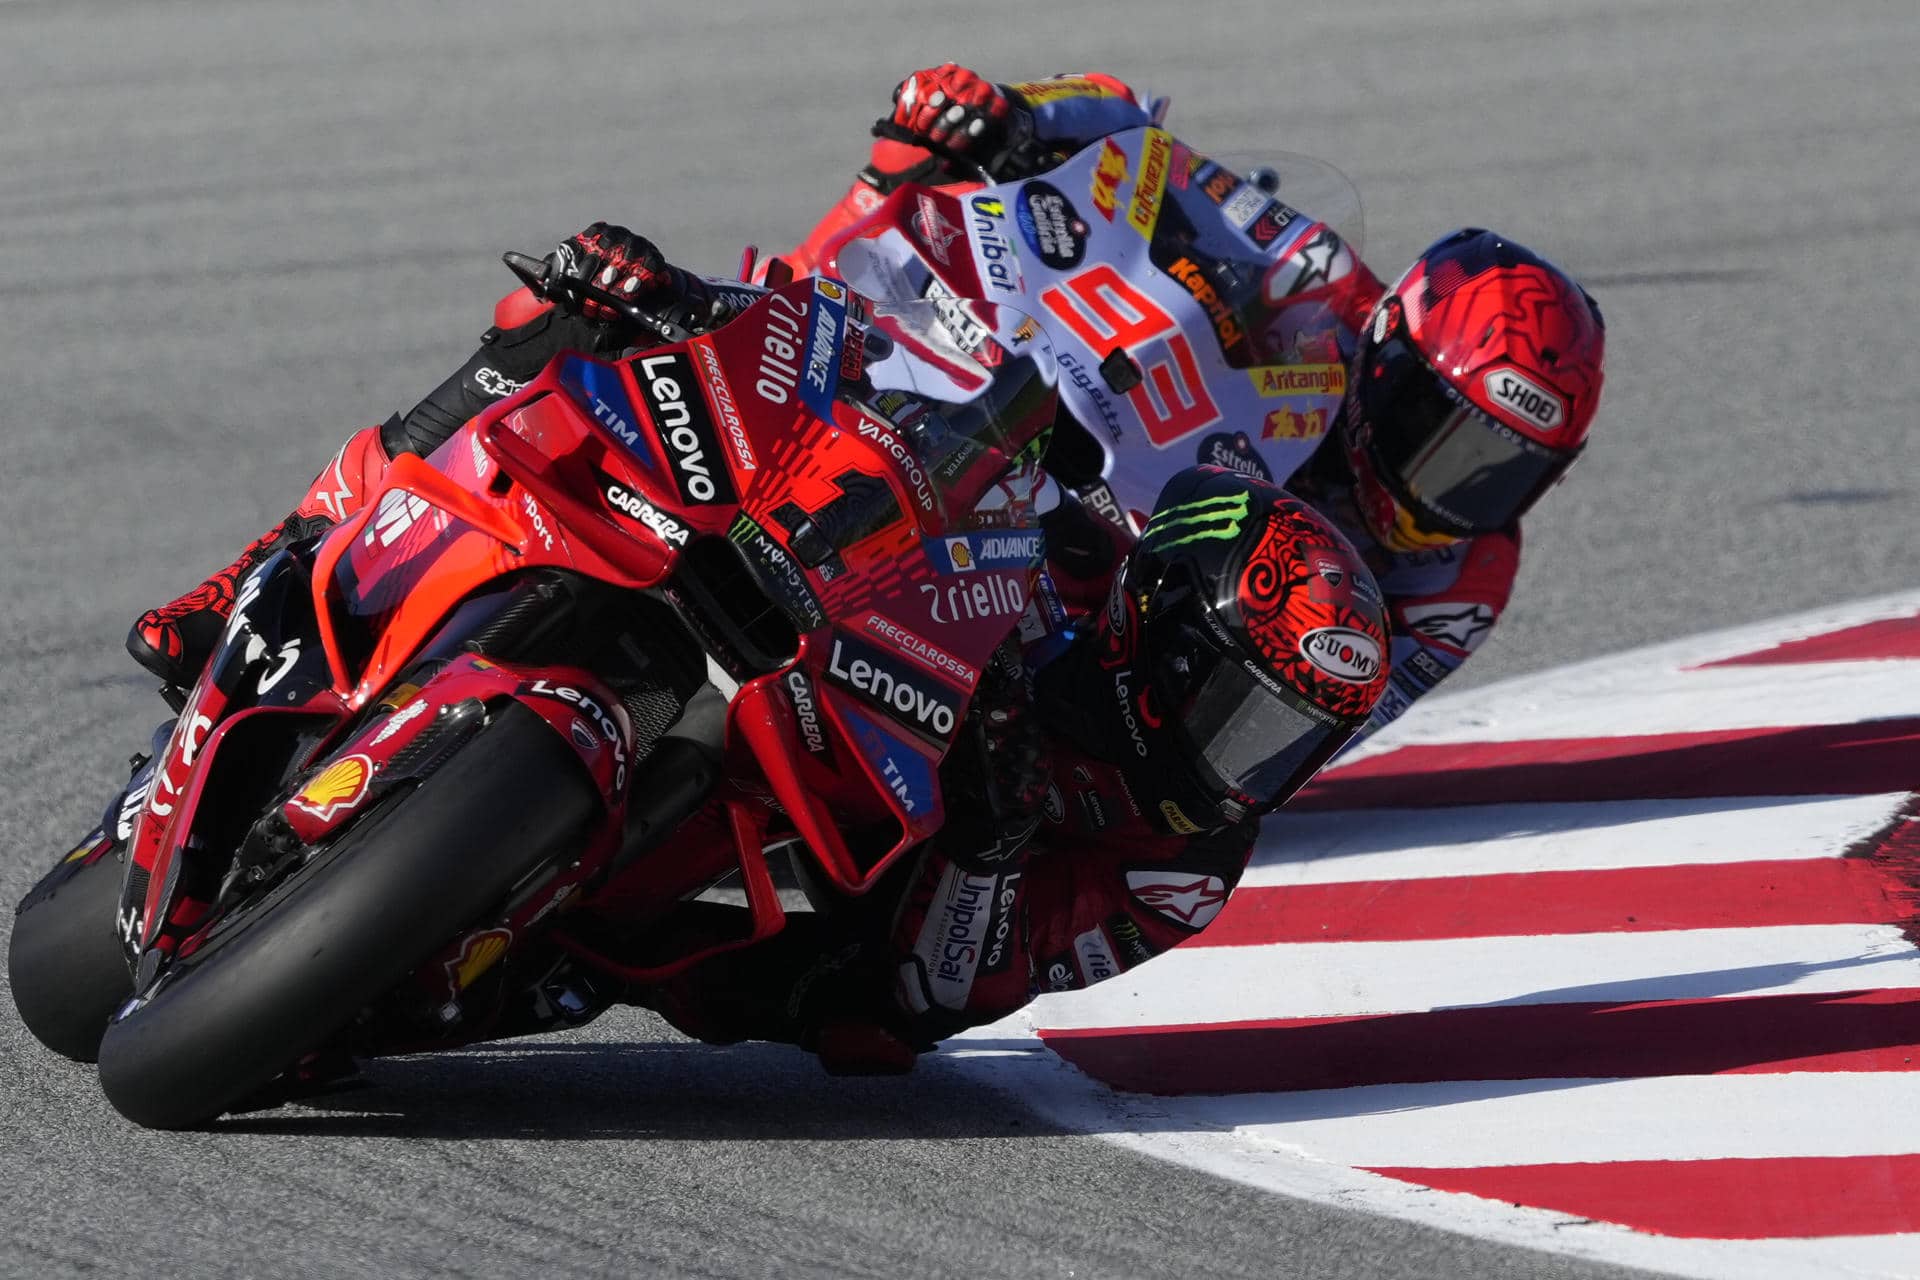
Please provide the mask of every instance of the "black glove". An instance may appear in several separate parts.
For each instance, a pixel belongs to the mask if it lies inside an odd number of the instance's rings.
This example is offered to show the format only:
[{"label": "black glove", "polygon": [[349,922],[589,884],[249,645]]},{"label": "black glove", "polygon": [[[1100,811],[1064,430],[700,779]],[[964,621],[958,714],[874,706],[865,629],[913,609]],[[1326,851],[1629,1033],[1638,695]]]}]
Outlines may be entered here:
[{"label": "black glove", "polygon": [[940,853],[968,871],[988,874],[1010,870],[1021,858],[1040,821],[1051,776],[1043,757],[1044,741],[1017,640],[1009,636],[983,671],[966,726],[942,770],[947,818],[935,841]]},{"label": "black glove", "polygon": [[[660,315],[690,329],[704,329],[711,316],[711,296],[703,280],[669,264],[653,242],[621,225],[598,222],[559,244],[549,258],[550,278],[587,284]],[[579,309],[588,320],[610,324],[629,323],[625,316],[590,298]]]}]

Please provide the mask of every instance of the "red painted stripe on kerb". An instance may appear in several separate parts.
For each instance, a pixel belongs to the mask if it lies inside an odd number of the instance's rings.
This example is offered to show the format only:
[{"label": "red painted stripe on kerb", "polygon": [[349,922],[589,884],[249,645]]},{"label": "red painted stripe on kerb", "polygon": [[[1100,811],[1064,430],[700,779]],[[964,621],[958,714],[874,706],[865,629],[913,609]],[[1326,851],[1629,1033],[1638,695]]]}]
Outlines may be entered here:
[{"label": "red painted stripe on kerb", "polygon": [[1489,1006],[1373,1016],[1285,1019],[1218,1024],[1038,1031],[1044,1042],[1065,1060],[1116,1089],[1153,1094],[1262,1093],[1448,1081],[1644,1077],[1785,1072],[1912,1071],[1920,1064],[1920,990],[1881,990],[1667,1001]]},{"label": "red painted stripe on kerb", "polygon": [[1650,867],[1239,888],[1216,921],[1183,946],[1207,947],[1309,942],[1384,941],[1798,925],[1900,923],[1915,914],[1904,889],[1868,860],[1827,857],[1802,860]]},{"label": "red painted stripe on kerb", "polygon": [[1781,643],[1759,651],[1701,664],[1693,670],[1719,667],[1869,660],[1920,659],[1920,614],[1906,617],[1880,620],[1824,634]]},{"label": "red painted stripe on kerb", "polygon": [[1445,1169],[1386,1167],[1371,1170],[1410,1183],[1625,1225],[1641,1231],[1677,1237],[1740,1239],[1890,1234],[1920,1230],[1920,1155],[1894,1155],[1681,1161],[1635,1161]]},{"label": "red painted stripe on kerb", "polygon": [[1637,799],[1880,793],[1920,789],[1920,718],[1910,717],[1850,724],[1745,729],[1610,738],[1411,745],[1342,766],[1314,782],[1290,802],[1290,808],[1318,810]]}]

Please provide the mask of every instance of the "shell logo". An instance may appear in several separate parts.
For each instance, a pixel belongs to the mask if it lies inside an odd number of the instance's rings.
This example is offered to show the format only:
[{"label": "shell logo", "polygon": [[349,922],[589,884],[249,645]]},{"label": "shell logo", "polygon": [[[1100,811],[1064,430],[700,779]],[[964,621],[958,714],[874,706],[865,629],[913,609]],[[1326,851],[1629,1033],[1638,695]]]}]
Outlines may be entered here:
[{"label": "shell logo", "polygon": [[365,798],[374,770],[373,761],[366,755],[354,754],[334,762],[312,779],[289,803],[294,807],[325,821],[356,806]]},{"label": "shell logo", "polygon": [[463,943],[457,956],[444,966],[451,985],[456,993],[466,989],[504,956],[512,940],[512,932],[505,928],[491,928],[469,936]]}]

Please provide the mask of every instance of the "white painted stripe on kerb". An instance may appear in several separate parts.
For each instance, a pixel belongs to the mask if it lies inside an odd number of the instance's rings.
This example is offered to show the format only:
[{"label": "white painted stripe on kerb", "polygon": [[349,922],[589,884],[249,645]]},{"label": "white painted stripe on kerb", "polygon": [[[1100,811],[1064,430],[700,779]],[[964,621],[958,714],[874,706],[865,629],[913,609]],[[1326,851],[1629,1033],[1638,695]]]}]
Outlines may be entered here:
[{"label": "white painted stripe on kerb", "polygon": [[1260,842],[1241,885],[1271,886],[1795,859],[1835,855],[1885,825],[1908,798],[1905,792],[1863,796],[1796,798],[1757,797],[1524,804],[1446,808],[1277,814],[1262,824]]},{"label": "white painted stripe on kerb", "polygon": [[[1609,672],[1558,688],[1455,706],[1415,707],[1391,740],[1395,745],[1475,743],[1575,738],[1585,739],[1821,725],[1920,716],[1920,661],[1797,664],[1785,676],[1779,667],[1744,666],[1698,671]],[[1889,667],[1906,673],[1905,678],[1886,679]]]},{"label": "white painted stripe on kerb", "polygon": [[1897,1155],[1920,1150],[1920,1072],[1709,1075],[1597,1080],[1466,1081],[1182,1099],[1181,1114],[1197,1124],[1231,1128],[1244,1137],[1350,1166],[1467,1168],[1552,1163]]},{"label": "white painted stripe on kerb", "polygon": [[1087,990],[1042,997],[1030,1007],[1035,1026],[1060,1029],[1199,1024],[1249,1020],[1402,1012],[1487,1005],[1659,1000],[1920,987],[1920,955],[1894,925],[1823,925],[1389,942],[1293,943],[1235,947],[1181,947]]},{"label": "white painted stripe on kerb", "polygon": [[1787,1240],[1696,1240],[1638,1234],[1623,1227],[1461,1194],[1441,1192],[1319,1159],[1302,1158],[1300,1147],[1260,1140],[1248,1133],[1204,1125],[1186,1109],[1193,1099],[1146,1098],[1109,1092],[1026,1039],[1025,1017],[1019,1015],[966,1033],[928,1063],[935,1070],[953,1070],[1001,1088],[1068,1129],[1094,1133],[1136,1151],[1267,1190],[1349,1210],[1381,1212],[1449,1230],[1573,1256],[1715,1280],[1844,1280],[1851,1277],[1911,1278],[1920,1272],[1920,1236],[1899,1235]]}]

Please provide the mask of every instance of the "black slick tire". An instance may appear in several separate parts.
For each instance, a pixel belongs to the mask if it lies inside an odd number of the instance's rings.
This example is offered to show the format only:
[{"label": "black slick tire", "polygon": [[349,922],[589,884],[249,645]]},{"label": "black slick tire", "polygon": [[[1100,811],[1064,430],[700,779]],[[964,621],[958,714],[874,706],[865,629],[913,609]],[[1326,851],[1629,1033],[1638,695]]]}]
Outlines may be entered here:
[{"label": "black slick tire", "polygon": [[338,843],[223,934],[180,962],[151,998],[110,1024],[99,1050],[100,1079],[108,1100],[126,1118],[148,1128],[177,1129],[204,1123],[255,1092],[350,1022],[365,1007],[494,906],[524,874],[576,840],[600,802],[576,755],[541,718],[519,704],[505,704],[491,723],[405,798],[350,828]]},{"label": "black slick tire", "polygon": [[88,862],[58,865],[20,901],[8,948],[9,981],[15,1006],[29,1031],[46,1047],[76,1062],[94,1063],[109,1019],[132,994],[133,983],[126,955],[114,929],[126,861],[123,851],[111,850]]}]

